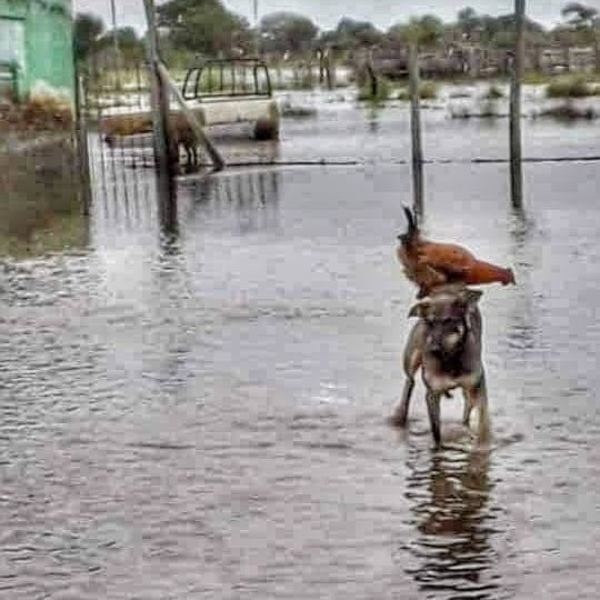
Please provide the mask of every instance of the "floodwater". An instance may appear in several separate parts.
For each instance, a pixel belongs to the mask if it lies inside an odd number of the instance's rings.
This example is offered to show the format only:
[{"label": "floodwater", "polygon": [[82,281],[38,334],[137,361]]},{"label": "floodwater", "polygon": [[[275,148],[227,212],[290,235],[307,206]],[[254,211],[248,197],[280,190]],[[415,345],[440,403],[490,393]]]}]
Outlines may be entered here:
[{"label": "floodwater", "polygon": [[[597,404],[600,278],[598,164],[581,162],[526,165],[526,212],[509,209],[507,165],[428,165],[426,232],[436,238],[460,240],[486,258],[515,266],[519,286],[488,289],[483,299],[485,350],[495,440],[491,452],[477,452],[459,424],[462,407],[457,399],[445,401],[442,412],[445,449],[433,452],[420,386],[416,390],[409,433],[401,435],[384,422],[398,400],[403,381],[399,358],[410,324],[406,317],[414,292],[404,280],[394,260],[395,235],[404,227],[400,207],[411,200],[409,167],[379,159],[377,137],[394,138],[385,127],[372,130],[370,112],[347,107],[352,124],[335,112],[322,114],[323,145],[314,121],[286,125],[279,153],[290,155],[310,146],[326,152],[337,134],[339,155],[361,145],[370,158],[358,166],[231,171],[209,179],[185,178],[180,181],[177,212],[158,210],[152,182],[144,171],[117,176],[109,169],[96,189],[86,232],[77,246],[0,260],[0,597],[10,599],[197,599],[596,598],[600,579],[600,414]],[[456,158],[471,156],[478,135],[502,149],[506,131],[470,123],[450,143],[446,129],[429,125]],[[571,127],[542,125],[550,156],[576,135]],[[406,119],[393,108],[377,117],[403,128]]]}]

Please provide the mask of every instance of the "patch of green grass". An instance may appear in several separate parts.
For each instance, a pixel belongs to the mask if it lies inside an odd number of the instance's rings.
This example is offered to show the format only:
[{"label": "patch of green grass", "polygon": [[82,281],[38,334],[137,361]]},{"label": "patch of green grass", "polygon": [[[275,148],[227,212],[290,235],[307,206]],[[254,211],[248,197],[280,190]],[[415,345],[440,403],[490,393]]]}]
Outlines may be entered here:
[{"label": "patch of green grass", "polygon": [[[419,88],[419,96],[421,100],[435,100],[438,96],[439,88],[438,84],[432,81],[421,81]],[[403,101],[410,101],[410,93],[408,88],[402,88],[398,94],[397,99]]]},{"label": "patch of green grass", "polygon": [[377,77],[376,93],[374,93],[370,82],[365,83],[359,90],[358,100],[362,102],[366,101],[375,104],[380,104],[385,102],[390,98],[391,92],[391,86],[389,81],[383,77]]},{"label": "patch of green grass", "polygon": [[496,100],[504,98],[504,93],[502,89],[496,84],[492,84],[485,93],[483,97],[486,100]]},{"label": "patch of green grass", "polygon": [[547,74],[535,71],[530,71],[524,74],[522,82],[528,85],[544,85],[548,84],[551,80],[551,76]]},{"label": "patch of green grass", "polygon": [[548,98],[579,98],[600,95],[600,88],[594,85],[583,76],[578,76],[574,77],[567,77],[555,79],[549,83],[546,89],[546,94]]}]

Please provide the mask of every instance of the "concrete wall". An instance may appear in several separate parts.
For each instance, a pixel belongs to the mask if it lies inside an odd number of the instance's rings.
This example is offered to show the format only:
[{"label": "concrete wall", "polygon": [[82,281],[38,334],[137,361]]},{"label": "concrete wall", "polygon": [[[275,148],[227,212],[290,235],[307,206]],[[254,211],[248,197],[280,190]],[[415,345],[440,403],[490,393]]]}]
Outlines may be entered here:
[{"label": "concrete wall", "polygon": [[[72,11],[71,0],[0,0],[0,26],[6,32],[11,31],[14,37],[18,27],[23,31],[23,51],[18,51],[19,57],[18,94],[21,100],[39,96],[59,96],[69,100],[73,99],[74,73],[72,45]],[[7,47],[0,40],[0,52]]]}]

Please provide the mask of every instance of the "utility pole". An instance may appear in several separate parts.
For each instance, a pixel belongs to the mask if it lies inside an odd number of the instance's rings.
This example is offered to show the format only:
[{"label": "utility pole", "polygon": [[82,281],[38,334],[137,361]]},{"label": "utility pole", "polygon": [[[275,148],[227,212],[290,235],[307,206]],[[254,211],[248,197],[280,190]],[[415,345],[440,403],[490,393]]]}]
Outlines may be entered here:
[{"label": "utility pole", "polygon": [[258,14],[258,0],[253,0],[253,9],[254,31],[254,37],[255,53],[256,57],[260,56],[260,36]]},{"label": "utility pole", "polygon": [[418,46],[416,42],[411,41],[409,51],[409,87],[411,107],[411,137],[412,159],[412,173],[413,185],[414,207],[415,211],[420,218],[423,214],[424,192],[423,155],[420,110],[420,78],[418,56]]},{"label": "utility pole", "polygon": [[526,0],[515,0],[515,13],[516,35],[515,51],[511,61],[510,117],[510,167],[511,189],[511,201],[514,208],[521,209],[523,205],[522,145],[521,120],[521,86],[524,68],[525,43],[524,30]]},{"label": "utility pole", "polygon": [[148,28],[147,36],[148,68],[151,91],[151,101],[153,124],[153,136],[156,166],[158,175],[159,193],[162,199],[173,200],[173,153],[179,149],[173,148],[170,140],[169,119],[170,106],[168,91],[163,84],[159,69],[160,63],[154,1],[150,0],[144,0],[144,4]]},{"label": "utility pole", "polygon": [[115,0],[110,0],[111,14],[113,37],[113,45],[115,73],[116,73],[115,80],[117,90],[120,91],[121,89],[120,78],[119,68],[120,70],[120,50],[118,41],[117,36],[117,26],[116,13]]}]

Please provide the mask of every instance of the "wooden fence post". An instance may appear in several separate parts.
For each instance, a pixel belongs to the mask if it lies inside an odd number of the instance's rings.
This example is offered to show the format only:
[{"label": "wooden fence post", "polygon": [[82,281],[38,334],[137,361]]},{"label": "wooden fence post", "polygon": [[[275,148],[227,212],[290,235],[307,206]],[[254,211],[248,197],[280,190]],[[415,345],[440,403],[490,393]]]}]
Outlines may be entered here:
[{"label": "wooden fence post", "polygon": [[172,181],[174,175],[173,170],[173,161],[171,156],[172,148],[169,137],[169,95],[162,82],[159,71],[160,58],[158,46],[158,37],[156,25],[154,0],[144,0],[144,4],[148,26],[147,39],[148,60],[153,124],[153,135],[156,164],[159,175],[167,181]]},{"label": "wooden fence post", "polygon": [[225,167],[225,162],[221,156],[217,149],[205,133],[194,113],[189,109],[181,92],[177,87],[163,63],[159,63],[157,67],[159,75],[166,90],[172,93],[182,112],[197,141],[202,144],[212,160],[215,170],[220,171]]},{"label": "wooden fence post", "polygon": [[418,48],[416,44],[411,42],[409,56],[409,86],[411,106],[411,125],[412,169],[414,206],[415,212],[419,215],[423,214],[424,194],[423,156],[422,143],[420,109],[420,82],[418,58]]},{"label": "wooden fence post", "polygon": [[75,132],[78,155],[78,168],[80,180],[80,195],[83,215],[88,216],[90,211],[91,197],[91,183],[89,154],[88,137],[87,120],[85,116],[84,97],[86,97],[80,63],[76,60],[75,67],[75,96],[74,100],[75,122]]},{"label": "wooden fence post", "polygon": [[525,0],[515,0],[516,40],[515,52],[511,62],[510,116],[510,168],[511,190],[511,200],[513,207],[521,209],[523,204],[522,144],[521,125],[521,86],[524,64],[525,40],[524,36]]},{"label": "wooden fence post", "polygon": [[377,100],[378,96],[379,88],[379,82],[375,70],[373,61],[372,50],[371,46],[367,51],[366,69],[369,77],[370,87],[370,96],[373,100]]}]

